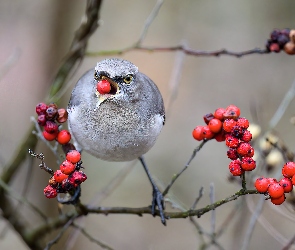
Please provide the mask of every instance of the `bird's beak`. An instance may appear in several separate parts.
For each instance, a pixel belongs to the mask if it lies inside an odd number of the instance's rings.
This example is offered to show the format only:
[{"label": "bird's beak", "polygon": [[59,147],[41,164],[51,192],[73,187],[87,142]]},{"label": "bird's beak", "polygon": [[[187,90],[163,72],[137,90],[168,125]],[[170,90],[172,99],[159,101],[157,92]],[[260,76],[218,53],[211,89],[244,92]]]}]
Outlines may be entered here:
[{"label": "bird's beak", "polygon": [[105,76],[102,76],[100,80],[107,80],[110,84],[111,88],[110,92],[105,94],[100,94],[96,89],[96,95],[98,98],[97,107],[107,99],[112,97],[116,95],[120,92],[120,89],[118,83],[109,78]]}]

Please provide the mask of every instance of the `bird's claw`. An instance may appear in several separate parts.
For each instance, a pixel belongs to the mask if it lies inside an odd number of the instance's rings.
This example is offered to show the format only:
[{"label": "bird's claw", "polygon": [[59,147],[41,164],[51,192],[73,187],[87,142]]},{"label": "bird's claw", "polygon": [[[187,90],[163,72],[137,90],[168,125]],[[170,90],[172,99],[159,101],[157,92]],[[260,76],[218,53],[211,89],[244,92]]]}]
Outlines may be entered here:
[{"label": "bird's claw", "polygon": [[158,209],[160,216],[162,224],[166,226],[166,221],[164,213],[165,206],[164,205],[164,198],[162,194],[156,186],[154,186],[153,189],[153,196],[151,208],[151,212],[154,217],[156,213],[156,207],[158,207]]}]

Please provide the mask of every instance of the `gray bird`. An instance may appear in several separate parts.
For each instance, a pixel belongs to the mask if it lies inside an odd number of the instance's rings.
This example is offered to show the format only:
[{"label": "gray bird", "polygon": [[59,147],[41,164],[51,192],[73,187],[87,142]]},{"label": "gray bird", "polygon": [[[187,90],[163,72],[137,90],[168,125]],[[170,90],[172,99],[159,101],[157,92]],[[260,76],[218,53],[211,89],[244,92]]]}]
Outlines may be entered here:
[{"label": "gray bird", "polygon": [[69,123],[69,127],[77,149],[86,151],[98,158],[108,161],[128,161],[139,158],[149,178],[153,188],[152,214],[155,215],[155,207],[158,207],[163,225],[165,220],[163,209],[163,198],[161,193],[153,181],[142,156],[154,145],[159,134],[164,124],[165,118],[165,111],[162,97],[157,87],[153,81],[143,73],[139,72],[137,67],[129,61],[113,58],[98,62],[95,68],[88,71],[81,77],[74,88],[68,105]]}]

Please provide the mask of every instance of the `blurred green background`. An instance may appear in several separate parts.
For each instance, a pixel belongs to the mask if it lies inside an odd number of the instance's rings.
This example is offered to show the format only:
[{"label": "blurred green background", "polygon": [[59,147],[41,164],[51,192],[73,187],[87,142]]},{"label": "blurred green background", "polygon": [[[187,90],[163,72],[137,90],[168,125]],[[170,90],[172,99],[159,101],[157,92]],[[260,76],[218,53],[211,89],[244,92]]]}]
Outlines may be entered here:
[{"label": "blurred green background", "polygon": [[[202,115],[233,103],[241,108],[242,115],[253,121],[250,108],[257,108],[259,123],[265,128],[295,78],[294,69],[294,57],[282,54],[250,55],[239,59],[227,56],[216,57],[201,57],[185,56],[177,94],[174,98],[166,124],[156,144],[146,157],[151,173],[165,186],[185,164],[198,143],[192,139],[191,132],[196,125],[203,124]],[[35,115],[34,110],[37,103],[45,100],[50,85],[70,45],[75,31],[80,24],[86,5],[86,1],[73,1],[1,0],[0,5],[0,118],[0,165],[4,165],[12,158],[31,124],[30,117]],[[192,48],[202,50],[214,50],[224,48],[234,51],[242,51],[258,47],[263,48],[270,32],[275,28],[294,28],[294,1],[242,0],[231,1],[193,0],[166,0],[148,32],[143,44],[147,46],[171,46],[185,43]],[[89,215],[80,221],[91,235],[117,249],[198,249],[200,242],[197,231],[187,219],[169,219],[167,227],[162,226],[159,218],[148,215],[141,217],[130,215]],[[211,141],[201,151],[186,172],[180,177],[171,190],[184,207],[190,208],[203,185],[205,194],[197,207],[202,207],[209,203],[209,184],[214,182],[216,200],[223,199],[241,188],[227,181],[229,161],[226,156],[226,146]],[[110,0],[102,2],[100,26],[89,42],[88,52],[125,48],[137,41],[146,20],[156,1],[134,0]],[[120,56],[134,63],[158,85],[166,105],[171,93],[175,63],[181,56],[181,52],[143,52],[133,51]],[[294,217],[292,208],[275,208],[267,203],[262,216],[278,230],[270,235],[259,223],[255,228],[249,249],[281,249],[294,234]],[[99,205],[106,206],[140,207],[149,205],[151,200],[151,187],[138,161],[135,167],[117,189]],[[46,199],[43,195],[43,188],[47,185],[48,175],[39,169],[37,160],[32,167],[27,159],[13,183],[14,189],[20,192],[28,184],[28,199],[43,210],[50,217],[58,214],[56,201]],[[127,163],[114,163],[104,162],[84,153],[83,160],[88,179],[82,186],[82,201],[87,204],[110,182]],[[219,241],[225,249],[240,249],[251,214],[245,207],[238,214]],[[62,97],[61,106],[66,107],[73,86],[83,73],[105,57],[86,57],[68,81],[68,86]],[[295,144],[294,137],[295,127],[288,121],[295,112],[293,101],[277,128],[281,137],[292,150]],[[27,249],[18,235],[10,228],[0,240],[0,249]],[[221,206],[216,211],[216,223],[217,229],[234,207],[234,202]],[[100,249],[97,245],[80,234],[71,249]],[[50,152],[41,141],[38,146],[38,152],[44,153],[50,166],[56,167]],[[42,222],[26,206],[21,209],[33,226]],[[210,212],[197,220],[206,230],[210,230]],[[64,249],[67,233],[53,249]],[[287,212],[291,217],[287,219],[278,213],[277,209]],[[32,178],[29,183],[23,183],[28,170]],[[7,229],[6,221],[0,220],[0,230]],[[284,236],[279,241],[277,231]],[[53,234],[48,237],[48,241],[53,238]]]}]

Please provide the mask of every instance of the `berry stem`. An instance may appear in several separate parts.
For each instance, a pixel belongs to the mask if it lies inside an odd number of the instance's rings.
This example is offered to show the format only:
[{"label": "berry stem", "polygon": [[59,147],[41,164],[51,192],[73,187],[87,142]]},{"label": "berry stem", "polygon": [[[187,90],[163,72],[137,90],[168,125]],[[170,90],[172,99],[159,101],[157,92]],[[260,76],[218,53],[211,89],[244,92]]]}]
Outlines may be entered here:
[{"label": "berry stem", "polygon": [[245,172],[241,175],[242,183],[242,190],[247,190],[246,185],[246,183]]}]

